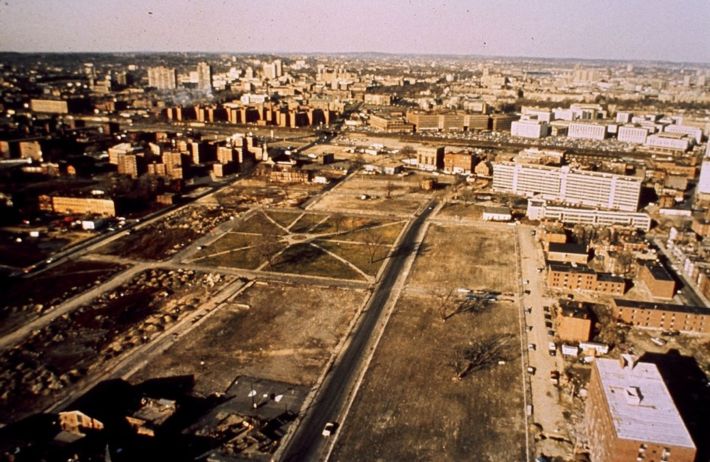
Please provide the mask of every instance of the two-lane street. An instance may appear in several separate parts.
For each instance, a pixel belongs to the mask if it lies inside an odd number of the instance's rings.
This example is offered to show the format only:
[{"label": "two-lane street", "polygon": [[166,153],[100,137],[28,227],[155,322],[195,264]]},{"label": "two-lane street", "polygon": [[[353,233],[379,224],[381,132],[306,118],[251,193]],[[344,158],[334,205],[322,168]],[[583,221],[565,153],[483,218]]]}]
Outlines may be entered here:
[{"label": "two-lane street", "polygon": [[321,432],[327,422],[338,418],[349,396],[365,362],[367,350],[373,335],[373,331],[382,318],[383,311],[391,295],[391,291],[408,257],[417,250],[415,244],[419,231],[438,203],[434,200],[427,204],[421,214],[411,221],[397,248],[393,253],[379,283],[377,284],[359,323],[356,327],[349,343],[336,361],[313,402],[285,450],[283,459],[288,461],[317,460],[322,458],[326,445]]}]

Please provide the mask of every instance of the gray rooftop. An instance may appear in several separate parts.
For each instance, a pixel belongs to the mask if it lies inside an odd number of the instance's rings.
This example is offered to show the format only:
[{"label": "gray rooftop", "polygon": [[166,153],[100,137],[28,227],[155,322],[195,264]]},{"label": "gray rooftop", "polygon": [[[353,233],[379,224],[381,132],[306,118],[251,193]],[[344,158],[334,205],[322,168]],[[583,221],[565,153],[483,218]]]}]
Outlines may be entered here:
[{"label": "gray rooftop", "polygon": [[639,362],[633,367],[627,366],[622,368],[619,360],[601,358],[596,360],[596,366],[600,375],[603,392],[609,407],[614,427],[619,438],[679,447],[696,448],[681,417],[655,364],[643,362]]}]

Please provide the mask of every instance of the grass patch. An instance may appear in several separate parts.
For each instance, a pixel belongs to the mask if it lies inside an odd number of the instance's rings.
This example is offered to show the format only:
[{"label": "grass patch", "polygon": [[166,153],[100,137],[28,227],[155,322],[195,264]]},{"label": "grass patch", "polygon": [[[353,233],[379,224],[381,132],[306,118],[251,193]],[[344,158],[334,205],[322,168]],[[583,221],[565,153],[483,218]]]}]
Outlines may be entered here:
[{"label": "grass patch", "polygon": [[263,212],[260,211],[255,213],[238,225],[232,231],[247,233],[255,233],[267,235],[283,235],[287,233],[268,219]]},{"label": "grass patch", "polygon": [[295,233],[304,233],[309,232],[309,230],[329,215],[305,213],[289,230],[290,232]]},{"label": "grass patch", "polygon": [[[316,241],[316,244],[338,255],[351,263],[370,276],[375,276],[384,262],[389,250],[389,246],[377,246],[372,248],[363,244],[357,244],[328,241]],[[373,256],[372,261],[370,261],[371,251]]]},{"label": "grass patch", "polygon": [[272,219],[284,227],[288,227],[302,212],[297,210],[269,210],[264,212]]},{"label": "grass patch", "polygon": [[[371,239],[372,234],[376,235],[380,243],[385,244],[394,244],[404,225],[402,222],[396,222],[373,228],[358,229],[332,237],[332,239],[347,241],[366,242]],[[377,222],[373,222],[373,225],[377,225]]]},{"label": "grass patch", "polygon": [[267,268],[269,271],[300,274],[345,279],[353,279],[362,280],[361,275],[344,263],[338,260],[324,251],[308,244],[297,244],[290,247],[280,255],[275,264],[271,265]]},{"label": "grass patch", "polygon": [[257,244],[261,241],[261,237],[252,235],[232,232],[228,232],[195,254],[196,258],[207,256],[217,253]]}]

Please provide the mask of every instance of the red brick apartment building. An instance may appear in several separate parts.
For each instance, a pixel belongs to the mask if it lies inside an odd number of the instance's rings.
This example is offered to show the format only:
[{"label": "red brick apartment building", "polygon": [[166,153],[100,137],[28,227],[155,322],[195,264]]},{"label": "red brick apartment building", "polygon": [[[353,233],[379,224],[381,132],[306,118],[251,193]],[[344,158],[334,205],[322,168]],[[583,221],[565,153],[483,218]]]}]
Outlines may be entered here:
[{"label": "red brick apartment building", "polygon": [[583,290],[616,295],[623,295],[626,287],[626,283],[624,279],[607,273],[597,273],[586,265],[580,265],[564,263],[552,263],[548,262],[547,273],[547,287],[568,290]]},{"label": "red brick apartment building", "polygon": [[614,318],[637,327],[706,334],[710,333],[710,309],[702,307],[628,300],[615,298],[612,304],[612,311]]},{"label": "red brick apartment building", "polygon": [[562,341],[575,342],[586,342],[590,340],[592,329],[592,322],[590,310],[585,303],[561,299],[559,302],[559,308],[556,319],[557,331],[558,336]]},{"label": "red brick apartment building", "polygon": [[462,174],[469,174],[473,172],[475,162],[475,158],[473,154],[468,152],[448,152],[444,154],[444,171],[449,173]]},{"label": "red brick apartment building", "polygon": [[648,262],[641,265],[639,270],[638,279],[644,283],[654,298],[672,299],[675,294],[676,282],[667,270],[660,264],[656,262]]},{"label": "red brick apartment building", "polygon": [[593,363],[585,412],[585,424],[592,462],[693,462],[696,454],[696,447],[655,364],[643,362],[636,362],[629,358],[620,360],[599,358]]}]

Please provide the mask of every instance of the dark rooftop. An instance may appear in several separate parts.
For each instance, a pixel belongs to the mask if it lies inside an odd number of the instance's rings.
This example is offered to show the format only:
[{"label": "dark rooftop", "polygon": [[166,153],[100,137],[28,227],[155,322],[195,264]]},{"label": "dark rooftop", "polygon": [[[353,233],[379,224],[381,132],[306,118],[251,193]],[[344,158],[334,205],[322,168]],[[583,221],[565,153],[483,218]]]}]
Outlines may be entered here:
[{"label": "dark rooftop", "polygon": [[588,255],[588,251],[587,246],[583,244],[567,243],[549,243],[549,252],[555,252],[562,253],[575,254]]},{"label": "dark rooftop", "polygon": [[659,263],[655,262],[648,262],[643,265],[648,269],[651,274],[653,278],[657,280],[674,281],[673,277],[671,275],[663,265]]},{"label": "dark rooftop", "polygon": [[648,302],[615,298],[614,301],[615,305],[620,308],[631,308],[668,311],[691,314],[710,315],[710,309],[705,307],[671,304]]}]

